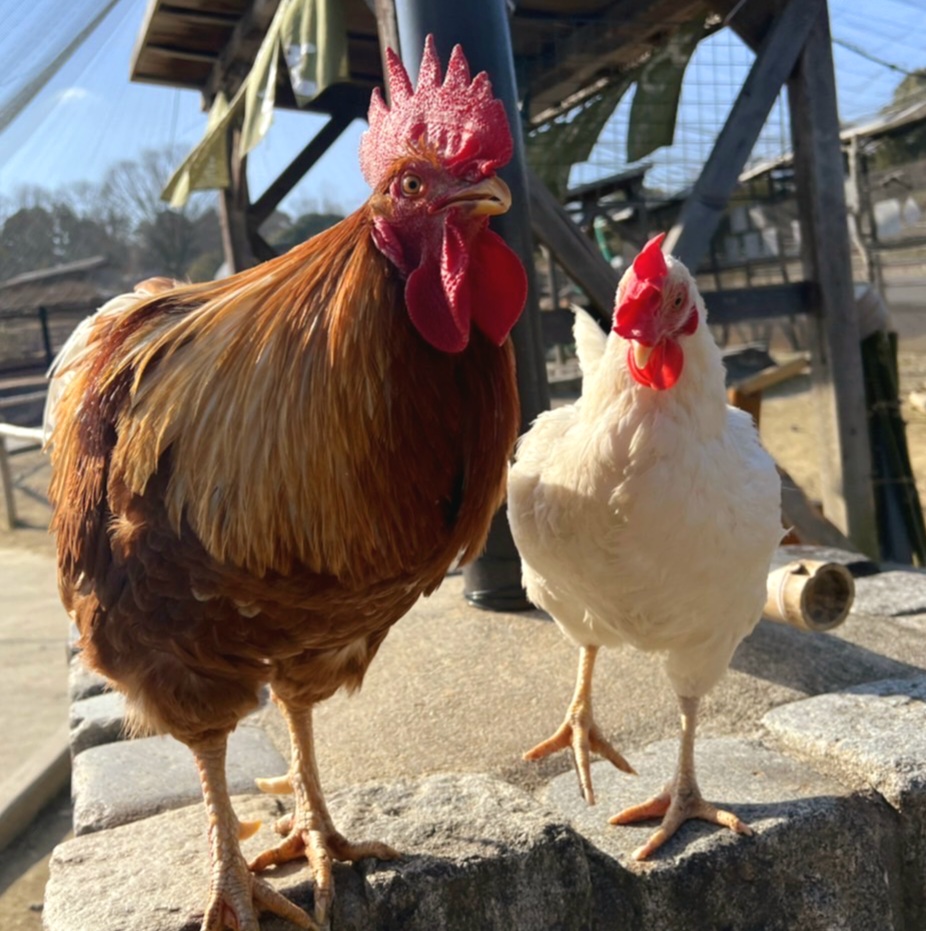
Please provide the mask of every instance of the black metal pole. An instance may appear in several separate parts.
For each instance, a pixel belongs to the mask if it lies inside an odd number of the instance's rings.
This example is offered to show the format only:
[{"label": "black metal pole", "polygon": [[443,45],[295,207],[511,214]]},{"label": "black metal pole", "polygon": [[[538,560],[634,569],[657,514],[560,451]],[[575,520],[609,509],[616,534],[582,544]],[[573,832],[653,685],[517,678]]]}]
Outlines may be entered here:
[{"label": "black metal pole", "polygon": [[[533,245],[523,141],[509,25],[505,0],[396,0],[395,6],[402,61],[413,80],[417,77],[426,36],[432,33],[440,59],[446,68],[454,44],[462,45],[473,74],[487,71],[495,94],[506,106],[514,143],[513,159],[498,173],[511,189],[512,207],[505,215],[493,218],[493,228],[519,256],[528,274],[528,304],[512,335],[516,356],[523,432],[538,414],[550,407],[533,259]],[[484,554],[464,569],[464,595],[475,606],[498,611],[523,610],[531,607],[521,584],[520,562],[503,508],[495,517]]]}]

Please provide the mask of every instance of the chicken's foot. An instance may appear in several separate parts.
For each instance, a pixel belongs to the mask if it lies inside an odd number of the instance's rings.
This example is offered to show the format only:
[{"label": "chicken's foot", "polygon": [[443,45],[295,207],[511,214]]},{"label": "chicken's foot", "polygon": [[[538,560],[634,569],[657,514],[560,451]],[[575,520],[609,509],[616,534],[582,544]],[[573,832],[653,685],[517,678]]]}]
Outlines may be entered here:
[{"label": "chicken's foot", "polygon": [[223,931],[228,928],[238,931],[259,931],[258,909],[272,911],[303,929],[317,929],[316,925],[304,911],[250,872],[239,847],[239,839],[250,835],[260,825],[254,822],[240,823],[233,810],[228,792],[225,772],[226,738],[222,737],[220,741],[192,748],[200,776],[209,823],[209,836],[212,866],[209,898],[200,931]]},{"label": "chicken's foot", "polygon": [[633,856],[637,861],[645,859],[672,837],[686,820],[699,819],[727,827],[739,834],[753,835],[752,829],[731,812],[720,809],[703,799],[695,777],[694,766],[694,743],[699,699],[680,697],[681,719],[681,740],[678,766],[674,779],[663,792],[640,804],[626,808],[610,819],[611,824],[624,825],[659,817],[663,818],[662,824],[643,846],[634,851]]},{"label": "chicken's foot", "polygon": [[294,708],[279,701],[290,731],[292,755],[289,777],[257,781],[263,791],[278,792],[292,791],[295,799],[294,813],[279,820],[275,828],[285,835],[284,840],[275,847],[263,852],[250,863],[250,870],[257,871],[304,856],[308,860],[314,881],[315,918],[322,927],[326,925],[329,908],[334,896],[332,865],[333,860],[354,861],[365,858],[394,859],[401,855],[384,843],[372,841],[356,843],[349,842],[335,829],[322,793],[315,756],[311,708]]},{"label": "chicken's foot", "polygon": [[563,723],[551,737],[538,744],[523,754],[525,760],[536,761],[563,749],[572,748],[575,766],[582,794],[589,805],[595,805],[595,796],[590,773],[590,750],[608,760],[619,769],[630,774],[636,774],[634,769],[620,753],[605,739],[593,719],[591,696],[592,675],[598,647],[582,647],[580,651],[579,666],[575,691]]}]

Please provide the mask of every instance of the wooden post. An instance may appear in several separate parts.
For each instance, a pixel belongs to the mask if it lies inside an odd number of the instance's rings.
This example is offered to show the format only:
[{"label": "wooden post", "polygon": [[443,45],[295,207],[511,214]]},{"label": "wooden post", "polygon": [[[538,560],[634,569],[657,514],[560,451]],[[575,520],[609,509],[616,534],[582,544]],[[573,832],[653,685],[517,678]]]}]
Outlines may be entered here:
[{"label": "wooden post", "polygon": [[0,483],[2,487],[5,505],[6,528],[12,531],[16,526],[16,518],[14,494],[12,471],[11,471],[5,437],[0,433]]},{"label": "wooden post", "polygon": [[54,358],[48,320],[48,309],[44,306],[38,307],[38,314],[40,323],[46,367],[51,366]]},{"label": "wooden post", "polygon": [[815,404],[820,416],[820,445],[823,480],[823,506],[827,517],[849,537],[858,549],[875,559],[879,553],[859,330],[855,308],[842,157],[828,12],[824,4],[811,30],[788,85],[795,159],[795,177],[802,234],[801,246],[806,278],[816,284],[819,307],[811,322],[812,378]]},{"label": "wooden post", "polygon": [[249,198],[246,171],[246,157],[240,155],[240,129],[236,127],[230,130],[228,139],[230,171],[230,187],[220,192],[219,207],[223,249],[229,273],[234,273],[258,264],[250,240],[248,222]]}]

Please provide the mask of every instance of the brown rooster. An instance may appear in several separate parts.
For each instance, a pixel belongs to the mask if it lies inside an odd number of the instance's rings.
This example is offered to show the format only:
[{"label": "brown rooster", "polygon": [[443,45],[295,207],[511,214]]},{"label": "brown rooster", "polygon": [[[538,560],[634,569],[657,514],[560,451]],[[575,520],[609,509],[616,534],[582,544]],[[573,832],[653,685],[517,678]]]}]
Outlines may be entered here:
[{"label": "brown rooster", "polygon": [[175,286],[158,278],[113,301],[82,325],[62,351],[51,389],[52,494],[62,599],[79,626],[84,659],[126,693],[138,729],[170,733],[190,747],[200,772],[209,825],[213,877],[202,928],[258,931],[257,910],[272,910],[305,928],[314,926],[309,916],[250,873],[238,845],[250,826],[238,824],[223,774],[227,738],[268,681],[290,729],[292,753],[288,778],[264,782],[263,789],[293,791],[295,805],[285,840],[249,865],[255,871],[305,855],[313,871],[316,919],[324,925],[333,894],[331,861],[396,855],[381,842],[351,843],[336,831],[323,799],[313,747],[312,707],[341,688],[356,690],[391,625],[441,582],[452,561],[478,555],[504,492],[507,462],[520,423],[509,333],[524,305],[527,278],[516,256],[487,226],[489,216],[507,211],[511,195],[494,172],[511,158],[512,140],[503,107],[484,72],[471,81],[463,50],[455,47],[444,79],[431,39],[427,40],[417,90],[390,51],[391,110],[375,91],[359,157],[374,194],[355,214],[285,255],[220,282]]}]

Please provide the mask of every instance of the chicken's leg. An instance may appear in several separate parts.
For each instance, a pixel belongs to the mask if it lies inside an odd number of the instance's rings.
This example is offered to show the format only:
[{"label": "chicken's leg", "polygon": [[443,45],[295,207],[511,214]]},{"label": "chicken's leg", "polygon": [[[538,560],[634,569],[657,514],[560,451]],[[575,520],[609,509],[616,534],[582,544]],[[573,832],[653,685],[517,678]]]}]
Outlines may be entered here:
[{"label": "chicken's leg", "polygon": [[530,761],[536,761],[562,749],[571,747],[582,794],[589,805],[595,805],[595,797],[590,774],[590,749],[612,762],[619,770],[635,775],[635,770],[626,760],[603,736],[594,721],[592,711],[591,688],[594,665],[598,650],[597,646],[580,647],[579,667],[575,691],[564,722],[552,736],[524,753],[523,758]]},{"label": "chicken's leg", "polygon": [[336,831],[324,800],[315,758],[312,716],[312,708],[295,708],[279,700],[290,733],[292,754],[289,776],[279,779],[258,780],[258,787],[267,792],[292,792],[296,800],[293,815],[281,820],[278,829],[287,836],[279,845],[262,853],[251,862],[250,868],[256,871],[303,856],[308,859],[314,880],[315,916],[320,925],[325,926],[329,907],[333,898],[332,859],[354,861],[368,857],[393,860],[399,856],[397,851],[380,842],[351,843]]},{"label": "chicken's leg", "polygon": [[699,819],[725,826],[739,834],[752,835],[752,829],[731,812],[719,809],[703,799],[695,777],[694,746],[699,698],[679,697],[681,716],[681,741],[677,770],[674,778],[664,792],[638,805],[625,809],[610,819],[611,824],[627,824],[663,816],[663,822],[646,843],[633,853],[634,859],[643,860],[667,841],[686,820]]},{"label": "chicken's leg", "polygon": [[226,782],[225,763],[227,738],[223,736],[215,742],[191,747],[199,771],[209,823],[208,829],[212,864],[209,900],[200,931],[222,931],[228,927],[241,931],[259,931],[257,911],[261,909],[272,911],[303,929],[315,929],[315,924],[306,913],[262,880],[252,875],[240,850],[239,838],[248,834],[252,826],[240,824],[232,808]]}]

